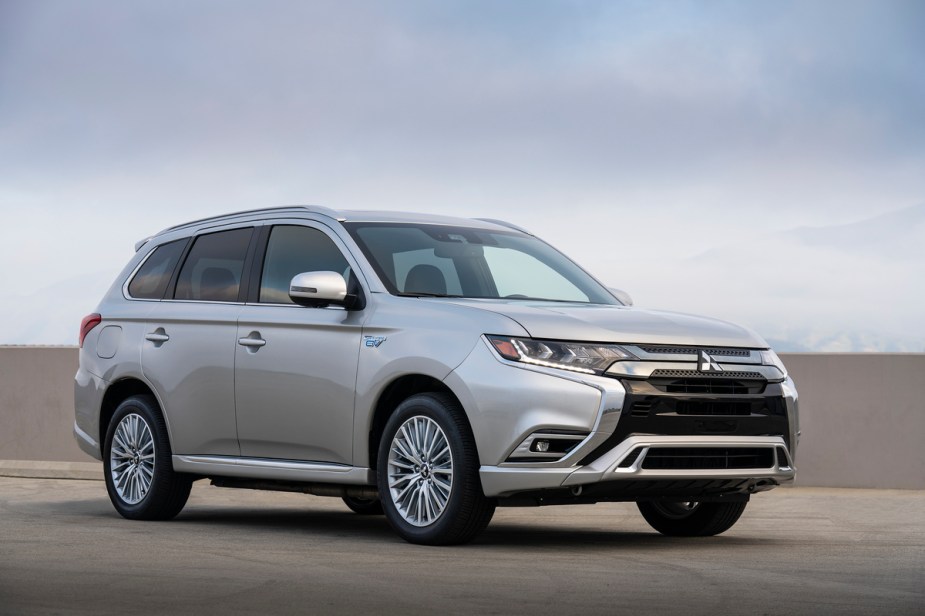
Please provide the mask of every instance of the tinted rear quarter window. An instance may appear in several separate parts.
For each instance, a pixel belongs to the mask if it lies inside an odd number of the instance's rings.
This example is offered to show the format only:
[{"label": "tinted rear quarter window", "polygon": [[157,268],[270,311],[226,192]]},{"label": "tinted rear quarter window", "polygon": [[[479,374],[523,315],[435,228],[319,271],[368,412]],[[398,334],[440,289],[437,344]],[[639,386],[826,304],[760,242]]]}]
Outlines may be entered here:
[{"label": "tinted rear quarter window", "polygon": [[188,240],[183,239],[161,245],[147,258],[130,283],[128,289],[129,295],[134,298],[141,299],[162,299],[176,265]]},{"label": "tinted rear quarter window", "polygon": [[184,300],[236,302],[238,298],[244,263],[253,228],[242,228],[198,236],[181,269],[177,282],[174,298]]}]

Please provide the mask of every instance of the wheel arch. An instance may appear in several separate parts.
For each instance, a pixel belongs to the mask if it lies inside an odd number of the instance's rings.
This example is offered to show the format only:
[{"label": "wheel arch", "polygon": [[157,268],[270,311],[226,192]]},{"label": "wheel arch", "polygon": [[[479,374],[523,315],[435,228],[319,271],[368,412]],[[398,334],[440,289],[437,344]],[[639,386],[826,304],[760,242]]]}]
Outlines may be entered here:
[{"label": "wheel arch", "polygon": [[137,395],[149,395],[154,399],[158,409],[167,426],[168,440],[172,442],[170,435],[170,427],[159,398],[151,386],[137,377],[129,376],[120,379],[110,384],[105,393],[101,403],[99,419],[99,441],[102,449],[110,422],[118,406],[129,397]]},{"label": "wheel arch", "polygon": [[441,393],[451,396],[459,405],[471,430],[471,424],[459,396],[444,382],[431,376],[423,374],[405,374],[394,379],[385,387],[377,398],[367,434],[367,451],[369,468],[375,470],[377,466],[378,451],[382,434],[389,418],[403,401],[416,394],[429,393]]}]

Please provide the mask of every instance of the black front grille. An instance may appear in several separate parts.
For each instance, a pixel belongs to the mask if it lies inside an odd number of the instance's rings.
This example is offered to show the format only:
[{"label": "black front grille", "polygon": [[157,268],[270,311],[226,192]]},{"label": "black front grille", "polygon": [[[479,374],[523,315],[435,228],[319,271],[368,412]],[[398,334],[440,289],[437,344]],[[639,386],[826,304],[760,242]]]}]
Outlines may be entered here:
[{"label": "black front grille", "polygon": [[649,375],[653,378],[672,377],[699,379],[732,378],[736,379],[765,380],[761,373],[753,371],[724,371],[717,373],[702,372],[694,370],[656,369]]},{"label": "black front grille", "polygon": [[675,412],[680,415],[717,416],[750,416],[754,410],[767,411],[766,407],[761,403],[756,404],[750,401],[701,400],[677,400],[675,404]]},{"label": "black front grille", "polygon": [[765,380],[755,380],[751,381],[726,377],[728,378],[699,378],[651,379],[650,381],[655,388],[666,393],[704,394],[750,394],[761,393],[765,385]]},{"label": "black front grille", "polygon": [[755,448],[724,448],[720,447],[702,448],[689,447],[683,448],[660,447],[651,449],[642,462],[642,468],[650,470],[700,470],[723,469],[762,469],[771,468],[774,463],[774,453],[771,447]]},{"label": "black front grille", "polygon": [[651,354],[673,354],[677,355],[690,354],[695,354],[699,351],[702,350],[713,356],[738,357],[750,357],[751,351],[747,349],[723,348],[678,347],[670,346],[646,346],[640,345],[639,348],[645,352]]},{"label": "black front grille", "polygon": [[[790,428],[781,384],[732,380],[734,384],[731,390],[739,392],[740,384],[747,389],[747,393],[718,393],[675,391],[666,391],[668,385],[680,379],[621,379],[626,391],[623,410],[614,433],[582,458],[578,464],[589,464],[611,450],[627,438],[636,435],[695,436],[699,435],[780,436],[789,445]],[[697,379],[697,385],[708,382],[711,390],[722,390],[710,379]]]},{"label": "black front grille", "polygon": [[653,400],[649,399],[647,400],[642,400],[634,402],[631,407],[631,415],[634,417],[647,417],[653,405]]}]

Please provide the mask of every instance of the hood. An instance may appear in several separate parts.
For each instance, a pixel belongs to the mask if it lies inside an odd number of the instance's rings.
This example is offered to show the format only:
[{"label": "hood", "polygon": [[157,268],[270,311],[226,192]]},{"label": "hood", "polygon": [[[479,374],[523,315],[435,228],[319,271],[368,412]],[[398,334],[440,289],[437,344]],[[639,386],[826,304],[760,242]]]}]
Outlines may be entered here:
[{"label": "hood", "polygon": [[672,312],[647,310],[633,307],[586,304],[467,299],[453,299],[452,303],[498,313],[517,321],[533,338],[546,339],[625,343],[762,348],[768,348],[767,343],[759,336],[748,329],[731,323],[709,318]]}]

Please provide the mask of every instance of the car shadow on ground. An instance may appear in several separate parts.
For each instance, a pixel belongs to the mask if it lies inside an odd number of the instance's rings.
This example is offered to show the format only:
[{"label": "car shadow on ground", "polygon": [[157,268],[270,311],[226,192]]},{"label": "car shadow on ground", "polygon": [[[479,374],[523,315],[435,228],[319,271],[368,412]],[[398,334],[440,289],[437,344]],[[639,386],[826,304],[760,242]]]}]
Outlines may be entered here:
[{"label": "car shadow on ground", "polygon": [[[527,522],[507,522],[492,523],[467,547],[475,549],[520,547],[540,549],[544,548],[555,549],[567,548],[572,553],[620,549],[672,550],[682,547],[693,550],[705,549],[764,546],[778,542],[772,538],[729,534],[713,537],[676,538],[663,536],[654,531],[623,530],[615,523],[613,530],[594,528],[576,528],[574,524],[560,526]],[[301,536],[310,535],[323,539],[346,537],[384,544],[406,544],[392,529],[383,516],[363,516],[347,511],[314,510],[296,511],[272,511],[253,509],[228,508],[219,510],[184,512],[173,523],[216,526],[254,532],[278,533],[286,532]]]},{"label": "car shadow on ground", "polygon": [[[78,517],[91,518],[113,526],[116,531],[123,523],[136,532],[139,524],[150,524],[152,532],[167,525],[181,529],[221,529],[222,533],[246,532],[251,538],[258,538],[261,533],[278,538],[281,533],[291,533],[294,539],[312,537],[325,541],[340,538],[386,544],[404,544],[382,515],[359,515],[348,510],[314,509],[307,504],[305,508],[245,507],[238,505],[190,506],[170,522],[134,522],[122,519],[105,499],[45,503],[58,513]],[[710,538],[677,538],[665,537],[655,532],[621,529],[615,520],[613,531],[599,527],[577,528],[573,522],[563,526],[526,521],[522,523],[507,520],[490,524],[468,547],[474,549],[519,547],[524,548],[567,548],[572,552],[643,548],[647,550],[675,549],[683,545],[684,549],[751,547],[781,542],[774,538],[728,534]]]}]

